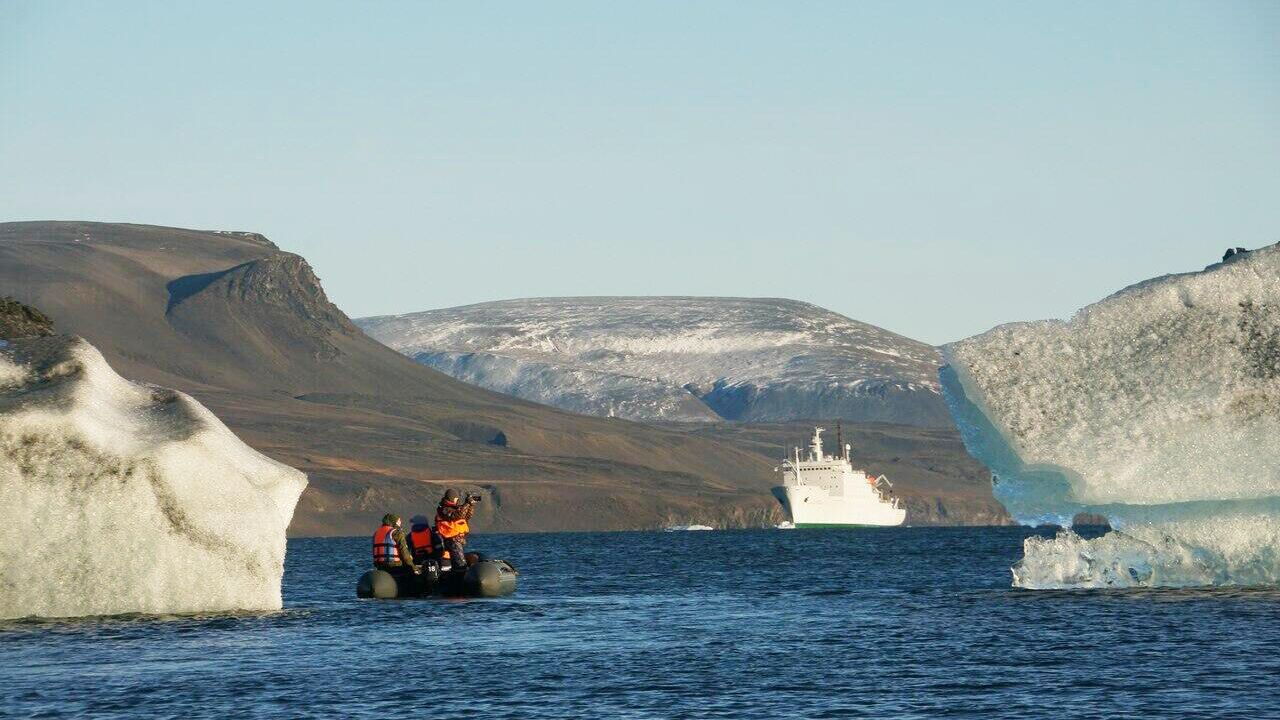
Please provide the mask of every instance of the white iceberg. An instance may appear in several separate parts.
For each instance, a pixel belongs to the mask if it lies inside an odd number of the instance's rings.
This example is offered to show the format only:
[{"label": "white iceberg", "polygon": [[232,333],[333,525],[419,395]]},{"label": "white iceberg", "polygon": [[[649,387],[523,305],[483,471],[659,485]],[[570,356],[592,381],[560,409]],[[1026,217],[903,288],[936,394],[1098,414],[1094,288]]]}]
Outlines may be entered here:
[{"label": "white iceberg", "polygon": [[1085,541],[1069,531],[1052,540],[1029,538],[1014,573],[1014,584],[1028,588],[1274,584],[1280,580],[1280,245],[1237,256],[1199,272],[1157,278],[1126,289],[1078,312],[1071,320],[1010,324],[944,347],[943,389],[969,452],[993,470],[996,496],[1017,520],[1029,524],[1056,523],[1067,527],[1078,512],[1106,516],[1115,530],[1100,538]]},{"label": "white iceberg", "polygon": [[58,336],[10,341],[0,348],[0,618],[57,617],[135,613],[155,614],[280,609],[286,528],[306,481],[304,474],[257,453],[232,434],[211,412],[184,393],[127,381],[115,373],[96,349],[81,338]]}]

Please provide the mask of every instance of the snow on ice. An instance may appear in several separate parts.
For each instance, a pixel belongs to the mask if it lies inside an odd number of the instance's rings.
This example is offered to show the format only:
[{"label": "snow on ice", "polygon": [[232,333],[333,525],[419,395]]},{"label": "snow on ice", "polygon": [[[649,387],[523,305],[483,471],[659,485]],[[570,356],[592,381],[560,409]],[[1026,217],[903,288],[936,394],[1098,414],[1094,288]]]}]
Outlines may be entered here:
[{"label": "snow on ice", "polygon": [[1280,579],[1280,245],[1234,257],[1200,272],[1156,278],[1126,289],[1078,312],[1071,320],[1009,324],[942,348],[948,366],[941,371],[944,393],[970,453],[993,470],[995,495],[1022,523],[1068,525],[1081,512],[1106,516],[1115,530],[1088,541],[1067,530],[1054,539],[1029,538],[1013,575],[1016,586],[1033,588],[1276,584]]},{"label": "snow on ice", "polygon": [[246,446],[209,411],[186,394],[125,380],[115,373],[96,349],[81,338],[58,336],[10,341],[0,353],[0,618],[280,609],[286,527],[307,480],[302,473],[269,459]]}]

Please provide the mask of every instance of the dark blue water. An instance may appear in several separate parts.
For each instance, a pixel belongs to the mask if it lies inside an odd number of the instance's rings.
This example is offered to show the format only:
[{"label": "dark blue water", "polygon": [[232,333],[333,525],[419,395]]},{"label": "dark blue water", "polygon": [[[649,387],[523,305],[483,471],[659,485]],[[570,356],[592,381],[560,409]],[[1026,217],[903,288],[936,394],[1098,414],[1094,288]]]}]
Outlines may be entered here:
[{"label": "dark blue water", "polygon": [[1280,717],[1280,591],[1034,592],[1010,590],[1008,566],[1017,559],[1026,530],[1009,528],[586,534],[477,537],[476,547],[511,559],[522,570],[518,595],[502,600],[359,601],[352,590],[368,556],[367,539],[303,539],[290,542],[282,612],[266,615],[12,623],[0,626],[0,714],[10,717],[278,717],[609,718],[1060,717]]}]

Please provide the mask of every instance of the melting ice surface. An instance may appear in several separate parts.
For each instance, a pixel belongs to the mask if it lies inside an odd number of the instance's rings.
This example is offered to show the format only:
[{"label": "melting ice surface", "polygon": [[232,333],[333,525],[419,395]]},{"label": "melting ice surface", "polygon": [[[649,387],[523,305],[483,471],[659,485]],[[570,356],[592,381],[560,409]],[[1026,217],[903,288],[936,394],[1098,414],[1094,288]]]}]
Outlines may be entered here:
[{"label": "melting ice surface", "polygon": [[212,413],[186,394],[125,380],[115,373],[96,349],[80,338],[62,336],[11,341],[0,348],[0,618],[280,609],[286,529],[306,476],[252,450],[227,429]]},{"label": "melting ice surface", "polygon": [[1280,245],[1231,258],[1201,272],[1157,278],[1135,285],[1079,311],[1071,320],[1008,324],[944,348],[943,389],[969,452],[993,470],[995,494],[1017,520],[1030,524],[1057,523],[1066,526],[1081,511],[1106,516],[1115,530],[1089,541],[1067,530],[1053,539],[1029,538],[1013,573],[1016,586],[1035,588],[1277,584],[1280,580]]}]

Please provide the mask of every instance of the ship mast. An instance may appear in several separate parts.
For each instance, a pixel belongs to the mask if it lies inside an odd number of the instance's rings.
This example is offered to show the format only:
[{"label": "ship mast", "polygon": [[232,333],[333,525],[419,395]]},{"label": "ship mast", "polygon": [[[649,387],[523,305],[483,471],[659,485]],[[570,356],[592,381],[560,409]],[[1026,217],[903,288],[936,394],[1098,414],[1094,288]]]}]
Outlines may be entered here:
[{"label": "ship mast", "polygon": [[822,448],[821,433],[826,429],[819,427],[815,427],[814,435],[810,445],[810,453],[812,461],[819,462],[825,460]]},{"label": "ship mast", "polygon": [[848,459],[847,454],[844,450],[844,445],[842,441],[841,426],[840,420],[838,418],[836,425],[836,440],[837,452],[841,454],[842,459]]}]

